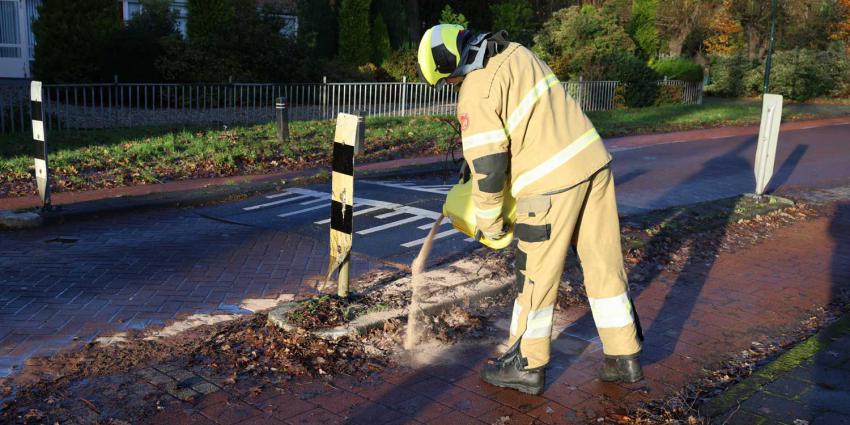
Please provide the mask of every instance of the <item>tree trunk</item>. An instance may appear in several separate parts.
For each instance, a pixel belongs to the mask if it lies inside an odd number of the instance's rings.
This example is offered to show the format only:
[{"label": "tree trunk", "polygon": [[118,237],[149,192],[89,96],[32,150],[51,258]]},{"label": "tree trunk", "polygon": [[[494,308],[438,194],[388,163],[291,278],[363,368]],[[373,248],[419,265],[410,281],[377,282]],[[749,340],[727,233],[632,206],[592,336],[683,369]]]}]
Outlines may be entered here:
[{"label": "tree trunk", "polygon": [[419,0],[406,0],[408,23],[408,33],[411,44],[415,49],[419,42],[421,34],[420,33],[421,27],[419,11]]},{"label": "tree trunk", "polygon": [[747,45],[748,59],[752,60],[760,58],[761,37],[759,36],[757,28],[753,25],[748,25],[745,29],[747,40]]},{"label": "tree trunk", "polygon": [[674,56],[680,56],[682,51],[683,46],[687,37],[688,33],[683,32],[673,37],[668,41],[668,45],[669,53]]}]

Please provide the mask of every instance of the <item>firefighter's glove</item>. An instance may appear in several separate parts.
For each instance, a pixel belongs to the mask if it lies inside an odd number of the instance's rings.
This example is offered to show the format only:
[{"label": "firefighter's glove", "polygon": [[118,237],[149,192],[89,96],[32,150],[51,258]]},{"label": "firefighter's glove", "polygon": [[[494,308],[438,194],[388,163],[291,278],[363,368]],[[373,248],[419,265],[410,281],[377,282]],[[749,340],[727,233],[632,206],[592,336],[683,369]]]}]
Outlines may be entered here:
[{"label": "firefighter's glove", "polygon": [[487,239],[493,241],[499,240],[505,236],[506,232],[503,226],[502,228],[493,232],[489,232],[480,230],[481,229],[476,229],[475,238],[477,240],[481,238],[482,236]]}]

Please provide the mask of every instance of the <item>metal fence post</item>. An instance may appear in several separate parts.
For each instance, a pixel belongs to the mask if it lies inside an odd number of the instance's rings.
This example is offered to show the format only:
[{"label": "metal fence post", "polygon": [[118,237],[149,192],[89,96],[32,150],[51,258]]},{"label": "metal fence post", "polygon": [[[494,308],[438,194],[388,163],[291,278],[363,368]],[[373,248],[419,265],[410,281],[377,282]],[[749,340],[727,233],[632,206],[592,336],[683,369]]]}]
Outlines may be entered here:
[{"label": "metal fence post", "polygon": [[276,116],[276,133],[278,142],[282,142],[289,139],[289,120],[286,99],[286,97],[279,97],[276,102],[275,106]]},{"label": "metal fence post", "polygon": [[401,91],[401,113],[402,117],[406,116],[406,100],[407,84],[407,80],[406,76],[403,76]]},{"label": "metal fence post", "polygon": [[323,75],[322,84],[322,97],[321,101],[322,105],[322,119],[328,119],[328,98],[327,81],[327,77]]}]

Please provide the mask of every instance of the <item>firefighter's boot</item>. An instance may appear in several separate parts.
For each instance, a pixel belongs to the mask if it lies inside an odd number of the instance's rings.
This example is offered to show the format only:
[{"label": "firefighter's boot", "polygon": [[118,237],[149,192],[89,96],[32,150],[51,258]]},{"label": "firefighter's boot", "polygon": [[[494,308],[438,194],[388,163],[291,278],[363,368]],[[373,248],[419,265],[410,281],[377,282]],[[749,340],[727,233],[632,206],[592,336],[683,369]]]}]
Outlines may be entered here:
[{"label": "firefighter's boot", "polygon": [[517,341],[511,348],[499,358],[489,364],[485,365],[481,373],[481,379],[492,385],[499,387],[511,388],[527,394],[538,395],[542,393],[544,389],[545,375],[545,366],[532,369],[527,369],[527,360],[523,358],[520,352],[520,341]]},{"label": "firefighter's boot", "polygon": [[605,355],[603,366],[599,374],[600,380],[607,382],[635,383],[644,378],[639,360],[639,353],[630,355],[614,356]]}]

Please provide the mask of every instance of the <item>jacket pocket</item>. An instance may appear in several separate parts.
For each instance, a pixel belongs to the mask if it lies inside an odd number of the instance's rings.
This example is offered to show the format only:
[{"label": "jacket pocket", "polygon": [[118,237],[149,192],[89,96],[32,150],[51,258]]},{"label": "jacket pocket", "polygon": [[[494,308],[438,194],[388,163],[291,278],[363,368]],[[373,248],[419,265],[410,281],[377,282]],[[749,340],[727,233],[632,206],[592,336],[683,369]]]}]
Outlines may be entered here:
[{"label": "jacket pocket", "polygon": [[551,200],[549,196],[533,196],[518,198],[516,206],[516,219],[517,221],[514,232],[515,236],[521,241],[528,242],[540,242],[549,240],[551,233],[551,225],[548,220],[548,213],[551,207]]}]

